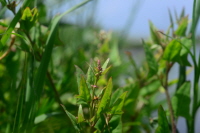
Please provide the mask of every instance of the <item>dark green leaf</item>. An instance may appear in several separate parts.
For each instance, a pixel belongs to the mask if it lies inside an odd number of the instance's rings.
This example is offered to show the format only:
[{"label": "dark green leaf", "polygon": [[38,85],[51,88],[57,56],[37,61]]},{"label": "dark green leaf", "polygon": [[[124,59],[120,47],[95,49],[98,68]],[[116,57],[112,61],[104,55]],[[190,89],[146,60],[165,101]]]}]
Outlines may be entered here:
[{"label": "dark green leaf", "polygon": [[126,96],[127,92],[124,92],[117,100],[111,108],[112,109],[108,112],[112,115],[119,114],[121,114],[124,112],[122,110]]},{"label": "dark green leaf", "polygon": [[182,116],[186,118],[188,121],[191,117],[190,116],[190,93],[191,83],[189,82],[185,82],[178,90],[174,96],[172,100],[173,107],[175,115],[178,117],[178,116]]},{"label": "dark green leaf", "polygon": [[154,133],[170,133],[170,131],[167,118],[164,110],[161,105],[158,110],[158,127],[156,128],[156,132]]},{"label": "dark green leaf", "polygon": [[109,132],[114,133],[122,133],[122,124],[121,115],[114,115],[109,122],[109,130],[107,127],[107,131],[104,133],[111,133]]},{"label": "dark green leaf", "polygon": [[113,106],[114,104],[117,100],[118,97],[119,99],[119,97],[123,92],[124,91],[123,88],[120,88],[116,90],[112,95],[110,102],[110,106]]},{"label": "dark green leaf", "polygon": [[80,131],[77,121],[76,117],[66,110],[66,108],[62,105],[61,104],[62,108],[66,111],[65,112],[69,118],[72,123],[74,127],[77,132],[81,132]]}]

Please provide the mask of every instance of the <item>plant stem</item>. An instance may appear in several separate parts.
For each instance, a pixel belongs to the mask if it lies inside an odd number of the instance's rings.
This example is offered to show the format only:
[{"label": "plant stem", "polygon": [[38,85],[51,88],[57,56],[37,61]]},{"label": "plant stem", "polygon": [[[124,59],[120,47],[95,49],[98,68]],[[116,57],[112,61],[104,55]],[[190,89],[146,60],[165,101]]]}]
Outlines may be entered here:
[{"label": "plant stem", "polygon": [[[195,120],[196,112],[198,108],[197,103],[198,105],[198,89],[199,73],[199,69],[197,65],[195,65],[194,72],[194,79],[193,94],[193,99],[192,114],[192,119],[190,127],[189,133],[194,133],[195,125]],[[193,63],[196,64],[196,49],[195,34],[197,24],[199,16],[199,15],[196,14],[196,2],[197,4],[196,0],[194,0],[193,5],[192,21],[192,24],[190,33],[192,36],[191,35],[193,47],[193,54],[194,58]],[[197,7],[199,8],[199,6]],[[197,9],[199,10],[200,10],[200,9]]]},{"label": "plant stem", "polygon": [[14,44],[15,40],[15,36],[11,37],[12,39],[8,50],[1,56],[0,55],[0,60],[1,60],[7,56],[10,52],[12,47]]},{"label": "plant stem", "polygon": [[166,64],[167,68],[165,82],[164,80],[163,87],[164,87],[167,100],[167,102],[170,114],[170,118],[172,126],[172,133],[176,133],[176,128],[174,116],[173,110],[171,102],[170,97],[168,90],[168,74],[170,70],[173,65],[173,62],[171,65],[168,61]]}]

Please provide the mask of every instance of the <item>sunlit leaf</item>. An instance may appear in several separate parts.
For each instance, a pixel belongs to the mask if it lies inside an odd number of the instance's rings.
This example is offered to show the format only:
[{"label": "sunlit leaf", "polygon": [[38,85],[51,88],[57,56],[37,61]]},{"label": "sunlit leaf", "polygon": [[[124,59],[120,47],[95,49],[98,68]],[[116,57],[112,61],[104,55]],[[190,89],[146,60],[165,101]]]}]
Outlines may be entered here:
[{"label": "sunlit leaf", "polygon": [[111,66],[107,67],[102,73],[102,75],[104,75],[110,70]]},{"label": "sunlit leaf", "polygon": [[171,61],[175,62],[175,61],[179,60],[180,56],[179,57],[180,53],[182,47],[180,42],[176,40],[172,40],[167,46],[164,51],[163,58],[164,60]]},{"label": "sunlit leaf", "polygon": [[108,58],[104,63],[102,66],[103,71],[107,68],[108,62],[109,64],[110,59]]},{"label": "sunlit leaf", "polygon": [[154,43],[156,44],[160,44],[161,42],[160,37],[158,33],[157,29],[156,29],[151,21],[149,21],[150,31],[151,38]]},{"label": "sunlit leaf", "polygon": [[79,105],[78,116],[78,123],[80,123],[84,121],[84,116],[83,112],[82,105]]},{"label": "sunlit leaf", "polygon": [[112,78],[110,78],[106,87],[102,98],[99,105],[97,112],[97,118],[100,117],[100,114],[103,110],[104,112],[105,107],[109,104],[111,96],[112,89],[113,85],[112,82]]},{"label": "sunlit leaf", "polygon": [[188,21],[188,17],[182,17],[184,18],[180,18],[182,19],[180,20],[178,28],[175,32],[176,35],[181,36],[185,36],[186,31],[187,29]]}]

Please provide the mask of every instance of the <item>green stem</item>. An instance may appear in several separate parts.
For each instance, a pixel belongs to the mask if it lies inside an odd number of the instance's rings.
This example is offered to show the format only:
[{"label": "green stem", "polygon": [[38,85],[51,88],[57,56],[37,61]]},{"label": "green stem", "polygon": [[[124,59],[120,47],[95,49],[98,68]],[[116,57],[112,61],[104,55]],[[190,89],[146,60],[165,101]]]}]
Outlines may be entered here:
[{"label": "green stem", "polygon": [[[195,119],[196,113],[198,106],[197,108],[198,100],[198,89],[199,73],[198,67],[197,65],[193,66],[195,67],[194,72],[194,79],[193,94],[193,99],[192,114],[192,119],[190,127],[190,129],[189,133],[194,133],[195,125]],[[192,37],[193,51],[193,55],[195,60],[193,62],[195,65],[196,61],[196,49],[195,34],[197,23],[199,17],[197,16],[196,15],[196,0],[194,0],[193,7],[192,21],[192,25],[191,30],[190,32],[192,36],[191,39]]]}]

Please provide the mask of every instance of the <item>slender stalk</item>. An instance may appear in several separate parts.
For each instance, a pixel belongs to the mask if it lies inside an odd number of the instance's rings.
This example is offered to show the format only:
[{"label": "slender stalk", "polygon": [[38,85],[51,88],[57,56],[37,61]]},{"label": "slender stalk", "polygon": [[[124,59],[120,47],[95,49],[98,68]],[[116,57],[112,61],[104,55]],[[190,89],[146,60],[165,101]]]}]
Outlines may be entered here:
[{"label": "slender stalk", "polygon": [[[193,99],[192,114],[192,119],[190,127],[190,129],[189,133],[194,133],[195,125],[195,118],[197,109],[198,99],[198,89],[199,73],[198,67],[199,66],[195,65],[194,74],[194,79],[193,94]],[[194,59],[195,59],[193,63],[197,62],[196,61],[196,43],[195,39],[196,23],[194,22],[198,21],[196,19],[196,12],[195,14],[196,8],[196,0],[194,0],[193,5],[192,23],[191,31],[190,32],[192,36],[191,35],[193,47],[193,53]]]},{"label": "slender stalk", "polygon": [[12,36],[12,38],[9,48],[4,54],[0,56],[0,60],[1,60],[7,56],[10,52],[12,48],[12,47],[14,44],[15,40],[15,36]]},{"label": "slender stalk", "polygon": [[168,90],[168,74],[170,70],[173,65],[173,63],[171,64],[170,65],[168,61],[166,64],[167,68],[165,82],[164,80],[163,87],[164,87],[167,100],[167,102],[170,114],[170,118],[172,126],[172,133],[176,133],[176,127],[175,123],[174,114],[171,102],[170,96]]}]

